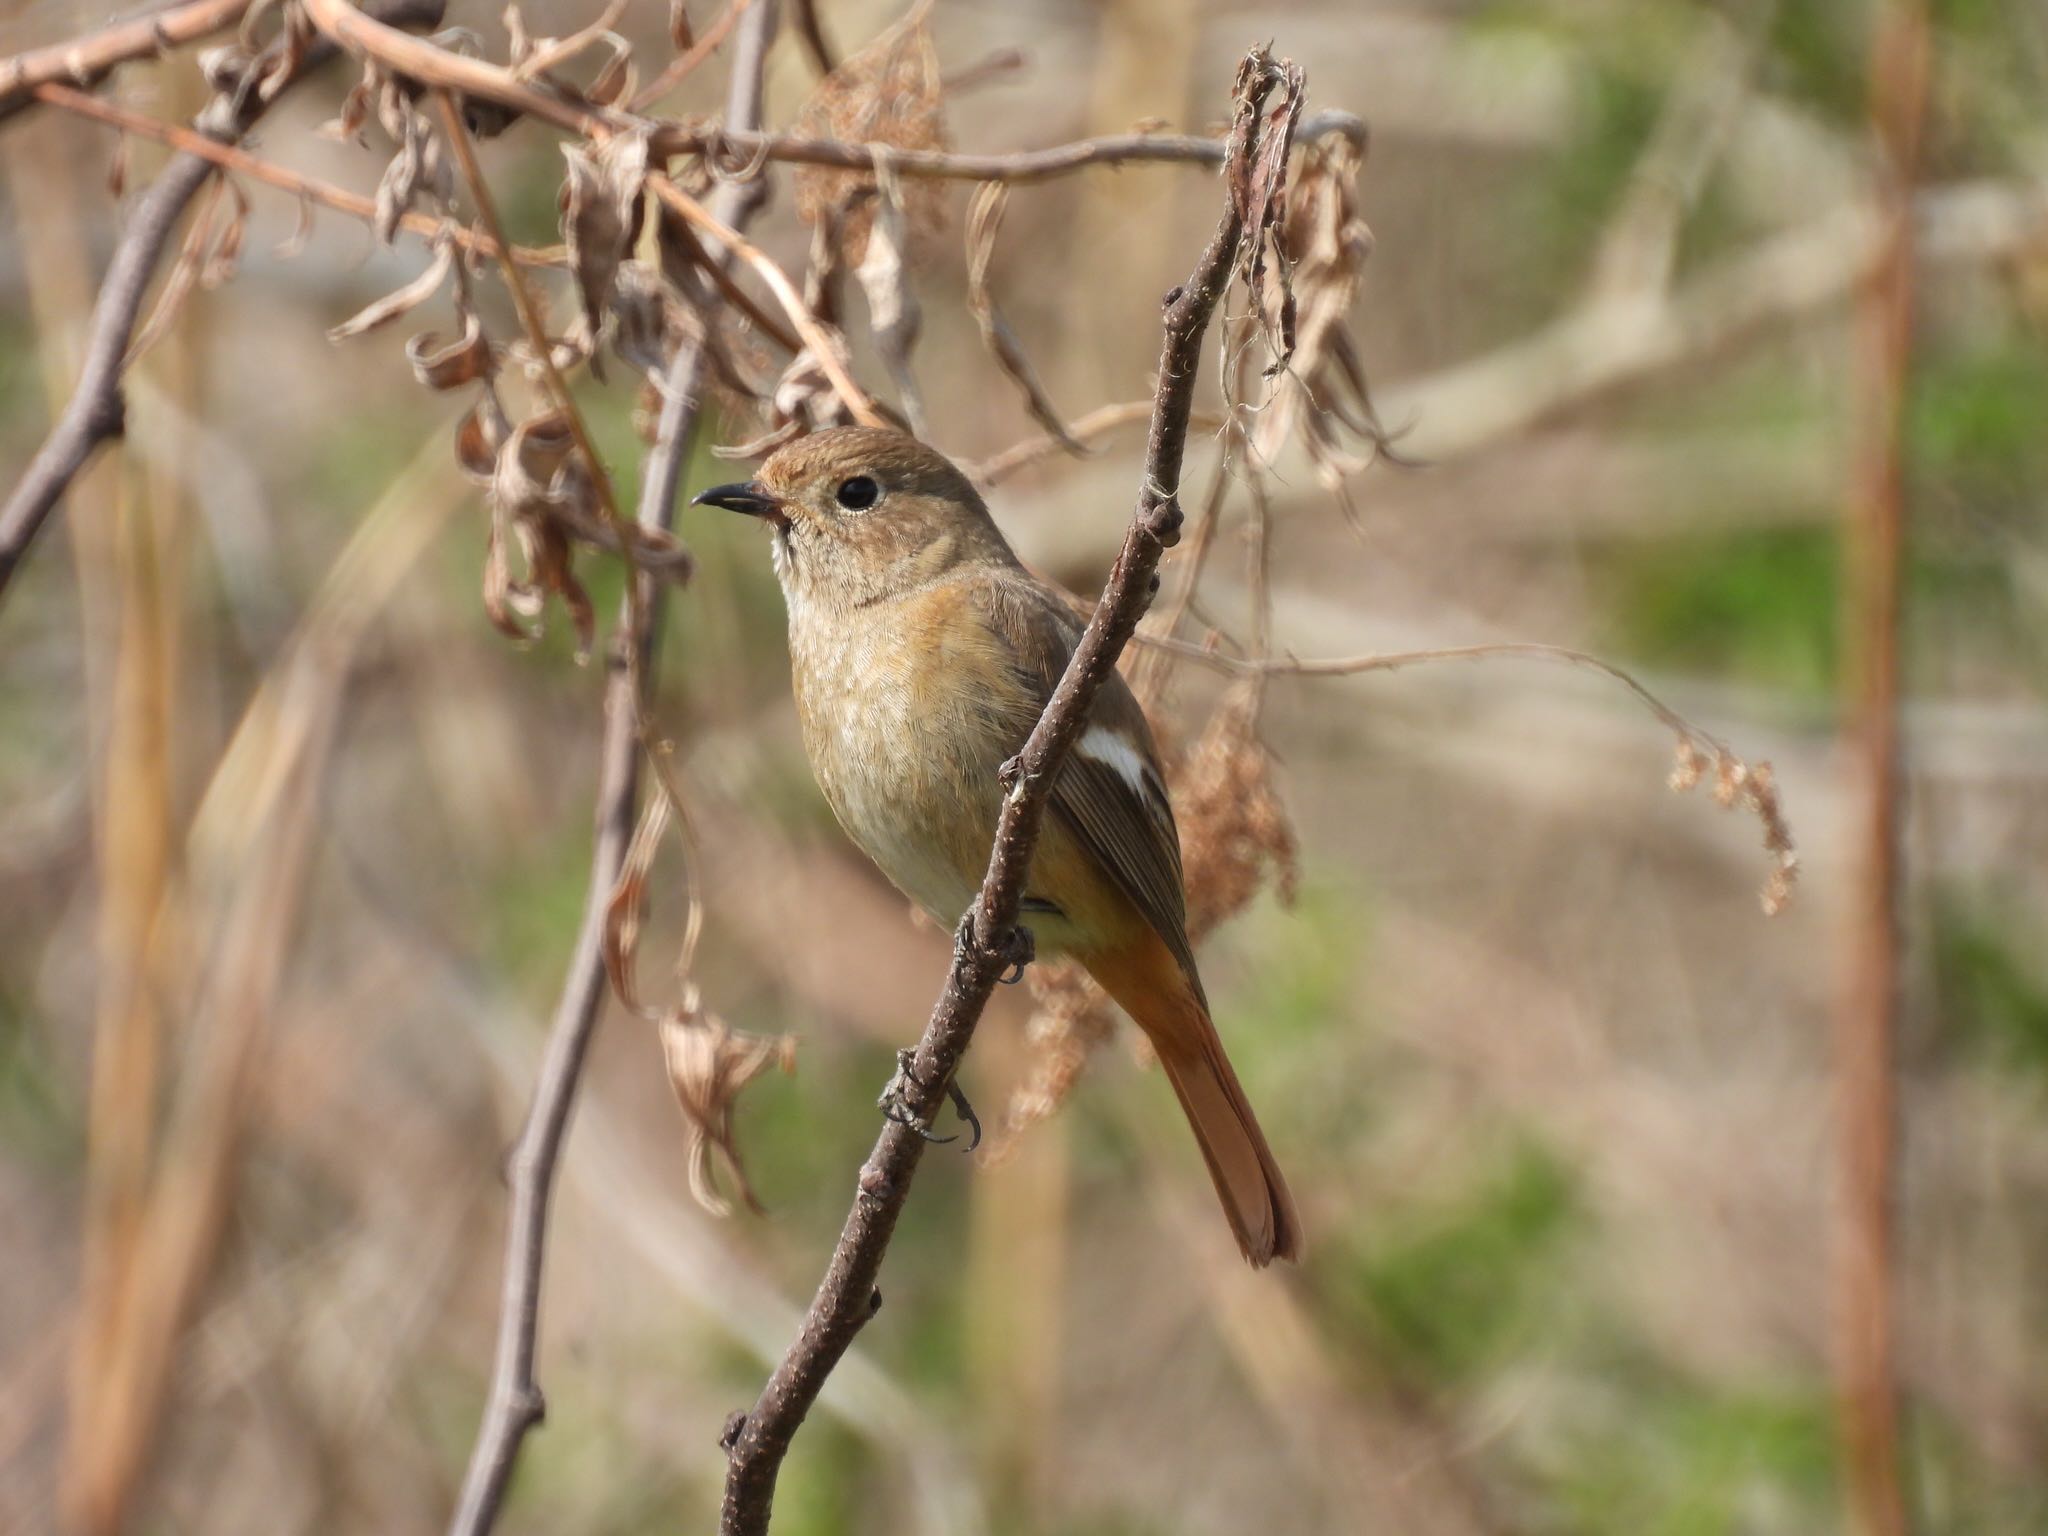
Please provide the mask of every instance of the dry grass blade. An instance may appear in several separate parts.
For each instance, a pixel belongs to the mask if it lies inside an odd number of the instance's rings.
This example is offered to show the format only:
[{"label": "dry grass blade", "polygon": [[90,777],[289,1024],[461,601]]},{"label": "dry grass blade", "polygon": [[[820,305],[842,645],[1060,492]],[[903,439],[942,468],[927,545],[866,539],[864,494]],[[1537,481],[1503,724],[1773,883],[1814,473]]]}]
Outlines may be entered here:
[{"label": "dry grass blade", "polygon": [[182,1015],[188,1046],[171,1100],[169,1129],[149,1179],[148,1196],[99,1338],[90,1459],[81,1464],[67,1496],[82,1530],[111,1531],[153,1443],[187,1317],[210,1271],[232,1194],[252,1086],[283,980],[321,799],[321,784],[348,675],[363,635],[432,540],[458,499],[436,440],[418,452],[351,536],[278,661],[256,689],[207,786],[185,839],[187,905],[178,954],[167,961],[160,994]]},{"label": "dry grass blade", "polygon": [[224,183],[216,177],[186,233],[178,255],[161,288],[157,302],[135,336],[121,362],[122,372],[129,370],[168,332],[201,276],[214,240],[214,228],[223,196]]},{"label": "dry grass blade", "polygon": [[1019,387],[1029,413],[1064,450],[1077,456],[1086,454],[1086,446],[1069,432],[1061,416],[1047,396],[1018,339],[995,304],[988,277],[996,240],[1009,190],[1000,182],[986,182],[977,188],[970,209],[966,230],[969,301],[984,341],[1006,375]]}]

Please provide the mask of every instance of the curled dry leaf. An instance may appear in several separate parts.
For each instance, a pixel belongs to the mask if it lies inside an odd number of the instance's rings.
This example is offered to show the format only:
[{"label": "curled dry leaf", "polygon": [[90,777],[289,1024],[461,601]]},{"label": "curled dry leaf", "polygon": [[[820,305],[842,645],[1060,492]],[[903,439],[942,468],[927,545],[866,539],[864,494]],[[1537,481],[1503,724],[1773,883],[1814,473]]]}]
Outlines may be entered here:
[{"label": "curled dry leaf", "polygon": [[[688,1125],[687,1161],[691,1193],[706,1210],[721,1217],[731,1211],[714,1180],[713,1154],[715,1150],[733,1186],[750,1209],[761,1210],[741,1163],[735,1138],[734,1109],[741,1091],[772,1064],[793,1072],[795,1039],[790,1036],[763,1037],[734,1031],[720,1017],[704,1008],[688,972],[701,922],[701,905],[692,897],[677,968],[682,981],[682,998],[674,1008],[658,1009],[641,1000],[635,978],[637,952],[647,912],[652,869],[664,832],[681,801],[657,762],[657,791],[649,796],[606,907],[602,952],[608,977],[623,1007],[657,1027],[670,1084]],[[695,858],[686,818],[678,817],[687,855]]]},{"label": "curled dry leaf", "polygon": [[[918,4],[912,13],[823,78],[798,114],[793,132],[799,138],[824,138],[896,149],[944,149],[950,144],[944,120],[942,78],[926,19],[929,4]],[[813,225],[861,191],[873,192],[878,184],[873,173],[804,165],[796,171],[798,211]],[[945,190],[938,181],[921,181],[906,189],[906,211],[910,228],[919,235],[934,233],[942,222]],[[870,203],[855,208],[840,229],[847,262],[856,266],[863,260],[875,207]]]},{"label": "curled dry leaf", "polygon": [[1295,346],[1295,297],[1289,281],[1285,252],[1277,264],[1268,265],[1268,248],[1276,243],[1277,229],[1284,207],[1290,149],[1306,94],[1305,72],[1292,60],[1277,63],[1261,50],[1256,50],[1244,59],[1236,85],[1240,101],[1248,96],[1262,103],[1258,152],[1231,191],[1245,228],[1241,245],[1242,277],[1266,328],[1271,360],[1268,377],[1287,368]]},{"label": "curled dry leaf", "polygon": [[[1357,185],[1364,154],[1363,142],[1335,134],[1304,149],[1288,199],[1281,235],[1298,307],[1293,367],[1277,378],[1253,437],[1259,460],[1271,463],[1291,434],[1298,431],[1322,486],[1343,499],[1346,477],[1364,470],[1376,455],[1392,456],[1387,437],[1372,402],[1367,376],[1348,325],[1373,245],[1372,233],[1359,211]],[[1367,443],[1369,452],[1360,456],[1345,447],[1346,431]]]},{"label": "curled dry leaf", "polygon": [[1083,457],[1088,450],[1070,431],[1047,395],[1021,345],[994,302],[989,280],[995,242],[1007,200],[1007,188],[999,182],[983,182],[976,190],[967,220],[968,299],[984,340],[1005,374],[1018,385],[1031,417],[1070,454]]},{"label": "curled dry leaf", "polygon": [[[536,638],[538,630],[527,627],[539,619],[550,596],[559,597],[569,611],[578,636],[578,660],[587,659],[595,636],[595,612],[588,595],[572,569],[571,521],[594,525],[598,519],[594,491],[575,451],[573,436],[564,413],[552,411],[528,419],[510,432],[498,447],[491,474],[489,497],[493,517],[484,584],[485,612],[500,631],[520,640]],[[527,570],[523,579],[513,576],[510,560],[511,545],[517,545]]]},{"label": "curled dry leaf", "polygon": [[405,352],[416,378],[427,388],[439,391],[451,389],[489,377],[496,369],[491,347],[476,316],[470,313],[464,317],[464,330],[451,340],[434,332],[421,332],[408,341]]},{"label": "curled dry leaf", "polygon": [[437,137],[427,119],[392,90],[384,94],[403,102],[398,117],[398,151],[385,169],[376,192],[373,228],[380,243],[391,244],[401,219],[424,197],[436,206],[445,207],[452,191],[452,178]]},{"label": "curled dry leaf", "polygon": [[562,145],[568,172],[559,194],[561,226],[581,301],[584,334],[594,348],[619,270],[639,233],[643,207],[642,192],[648,171],[649,147],[645,133],[619,134],[594,148],[574,143]]},{"label": "curled dry leaf", "polygon": [[868,303],[871,328],[878,351],[895,382],[914,435],[925,438],[928,428],[910,356],[921,329],[921,312],[910,281],[909,234],[900,181],[890,166],[886,152],[877,150],[878,203],[864,254],[855,272]]},{"label": "curled dry leaf", "polygon": [[374,64],[366,66],[364,75],[346,94],[340,111],[336,117],[320,124],[316,130],[322,136],[367,147],[367,139],[364,129],[369,117],[377,85]]},{"label": "curled dry leaf", "polygon": [[728,1215],[731,1206],[720,1194],[713,1180],[712,1151],[715,1147],[738,1194],[751,1211],[764,1210],[746,1176],[734,1137],[734,1108],[740,1091],[773,1064],[787,1074],[794,1071],[796,1040],[792,1035],[760,1036],[733,1031],[717,1014],[701,1011],[690,1017],[678,1012],[664,1017],[659,1025],[665,1063],[672,1088],[689,1125],[687,1153],[691,1195],[712,1215]]},{"label": "curled dry leaf", "polygon": [[401,288],[373,302],[348,320],[328,331],[329,340],[336,342],[360,335],[405,315],[433,296],[447,279],[455,260],[456,250],[452,240],[436,240],[433,261],[418,277]]}]

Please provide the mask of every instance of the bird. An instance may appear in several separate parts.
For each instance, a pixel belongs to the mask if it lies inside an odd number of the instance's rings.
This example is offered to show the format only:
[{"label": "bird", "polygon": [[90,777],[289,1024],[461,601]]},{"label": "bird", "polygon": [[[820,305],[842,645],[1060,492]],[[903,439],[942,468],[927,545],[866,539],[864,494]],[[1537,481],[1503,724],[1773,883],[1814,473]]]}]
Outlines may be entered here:
[{"label": "bird", "polygon": [[[955,925],[979,895],[1002,803],[999,768],[1021,749],[1066,668],[1082,630],[1070,608],[1018,560],[969,477],[943,455],[910,435],[882,428],[836,426],[792,440],[767,457],[752,480],[704,489],[692,501],[753,516],[771,530],[772,564],[785,599],[793,689],[804,745],[819,786],[846,833],[899,890],[943,925]],[[1036,955],[1075,959],[1145,1033],[1186,1115],[1238,1246],[1253,1267],[1300,1257],[1302,1231],[1293,1198],[1214,1025],[1187,935],[1179,835],[1144,710],[1114,672],[1095,697],[1084,730],[1058,773],[1019,909]]]}]

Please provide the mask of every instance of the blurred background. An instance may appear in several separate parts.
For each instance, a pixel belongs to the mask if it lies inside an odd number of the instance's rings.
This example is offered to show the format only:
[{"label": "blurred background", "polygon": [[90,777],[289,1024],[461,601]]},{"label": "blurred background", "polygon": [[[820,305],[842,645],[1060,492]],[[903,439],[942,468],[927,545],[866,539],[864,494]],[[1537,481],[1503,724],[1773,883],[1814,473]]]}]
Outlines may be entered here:
[{"label": "blurred background", "polygon": [[[1371,123],[1360,205],[1376,241],[1351,325],[1401,455],[1350,479],[1351,520],[1298,459],[1271,476],[1273,642],[1305,658],[1524,639],[1593,649],[1775,776],[1802,858],[1795,900],[1768,919],[1757,821],[1670,789],[1671,733],[1606,678],[1523,659],[1270,682],[1261,725],[1300,851],[1292,903],[1267,890],[1202,949],[1219,1021],[1305,1210],[1309,1258],[1296,1272],[1251,1275],[1238,1260],[1163,1080],[1120,1041],[1096,1053],[1065,1106],[986,1161],[933,1151],[887,1264],[884,1305],[795,1445],[777,1502],[777,1532],[1120,1536],[1238,1531],[1688,1536],[1833,1530],[1846,1513],[1831,1371],[1840,1197],[1834,1028],[1862,868],[1862,783],[1842,735],[1858,666],[1847,613],[1874,358],[1860,341],[1885,181],[1867,80],[1882,7],[1863,0],[1290,0],[1284,4],[941,0],[931,30],[948,75],[1014,46],[1027,64],[959,85],[946,109],[959,148],[1036,147],[1155,119],[1200,132],[1224,116],[1235,60],[1256,41],[1307,65],[1311,102]],[[487,1386],[505,1214],[503,1174],[571,947],[588,870],[602,668],[577,665],[566,623],[522,649],[489,627],[477,594],[487,515],[448,451],[458,404],[415,388],[391,332],[333,345],[325,331],[426,261],[328,213],[294,254],[295,199],[257,187],[238,276],[194,293],[132,381],[129,438],[82,479],[0,610],[0,1528],[58,1530],[68,1508],[147,1532],[432,1532],[446,1520]],[[2048,10],[1937,0],[1916,183],[1915,321],[1896,440],[1905,513],[1897,1296],[1902,1481],[1925,1530],[1988,1536],[2048,1531],[2048,349]],[[737,1137],[767,1216],[707,1217],[688,1196],[684,1135],[650,1030],[617,1008],[600,1031],[559,1178],[540,1344],[548,1420],[527,1446],[503,1529],[594,1534],[710,1527],[723,1469],[718,1433],[787,1344],[839,1228],[893,1054],[923,1026],[948,950],[842,839],[809,779],[789,698],[780,601],[757,526],[694,508],[679,523],[701,570],[672,606],[657,707],[701,827],[705,998],[738,1028],[800,1036],[796,1070],[747,1089]],[[1184,275],[1219,206],[1213,175],[1140,165],[1015,190],[993,268],[1003,308],[1064,415],[1149,396],[1160,292]],[[70,389],[86,312],[120,219],[105,128],[41,109],[0,126],[0,460],[11,483]],[[951,186],[918,274],[933,441],[978,461],[1037,430],[984,354],[964,293],[964,186]],[[1132,501],[1137,428],[1004,479],[991,505],[1025,557],[1080,591],[1097,590]],[[257,153],[367,194],[388,156],[316,136],[351,77],[336,67],[263,123]],[[486,146],[514,238],[555,240],[553,136],[530,128]],[[997,999],[962,1079],[991,1122],[1034,1063],[1023,988]],[[1228,512],[1197,617],[1239,635],[1250,622],[1243,497]],[[639,455],[630,383],[578,387],[629,498]],[[181,119],[204,99],[188,57],[123,73],[123,103]],[[0,22],[0,52],[84,31],[100,8],[42,0]],[[817,77],[792,38],[769,59],[768,122],[791,123]],[[899,14],[870,0],[819,0],[833,45],[855,49]],[[1198,732],[1225,681],[1197,666],[1178,672],[1166,717]],[[781,172],[759,237],[796,269],[808,240]],[[680,861],[658,864],[648,976],[679,928]],[[118,1239],[141,1277],[115,1309],[99,1266]],[[458,0],[449,13],[503,57],[497,8]],[[723,53],[666,106],[716,111]],[[666,59],[662,8],[634,5],[623,26]],[[569,32],[594,8],[531,3],[532,31]],[[619,571],[599,556],[580,567],[607,616]],[[736,478],[702,443],[687,485]],[[160,162],[133,145],[127,188]]]}]

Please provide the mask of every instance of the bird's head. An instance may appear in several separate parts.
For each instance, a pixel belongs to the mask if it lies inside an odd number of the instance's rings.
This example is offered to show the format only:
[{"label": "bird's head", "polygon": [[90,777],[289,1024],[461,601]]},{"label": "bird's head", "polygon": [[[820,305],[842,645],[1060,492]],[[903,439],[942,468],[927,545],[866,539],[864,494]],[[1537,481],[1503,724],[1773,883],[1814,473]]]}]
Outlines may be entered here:
[{"label": "bird's head", "polygon": [[759,517],[773,528],[775,568],[790,604],[831,610],[866,606],[921,587],[964,564],[1014,564],[1014,557],[969,479],[942,455],[906,434],[884,429],[845,427],[816,432],[776,450],[750,482],[715,487],[699,493],[693,501]]}]

